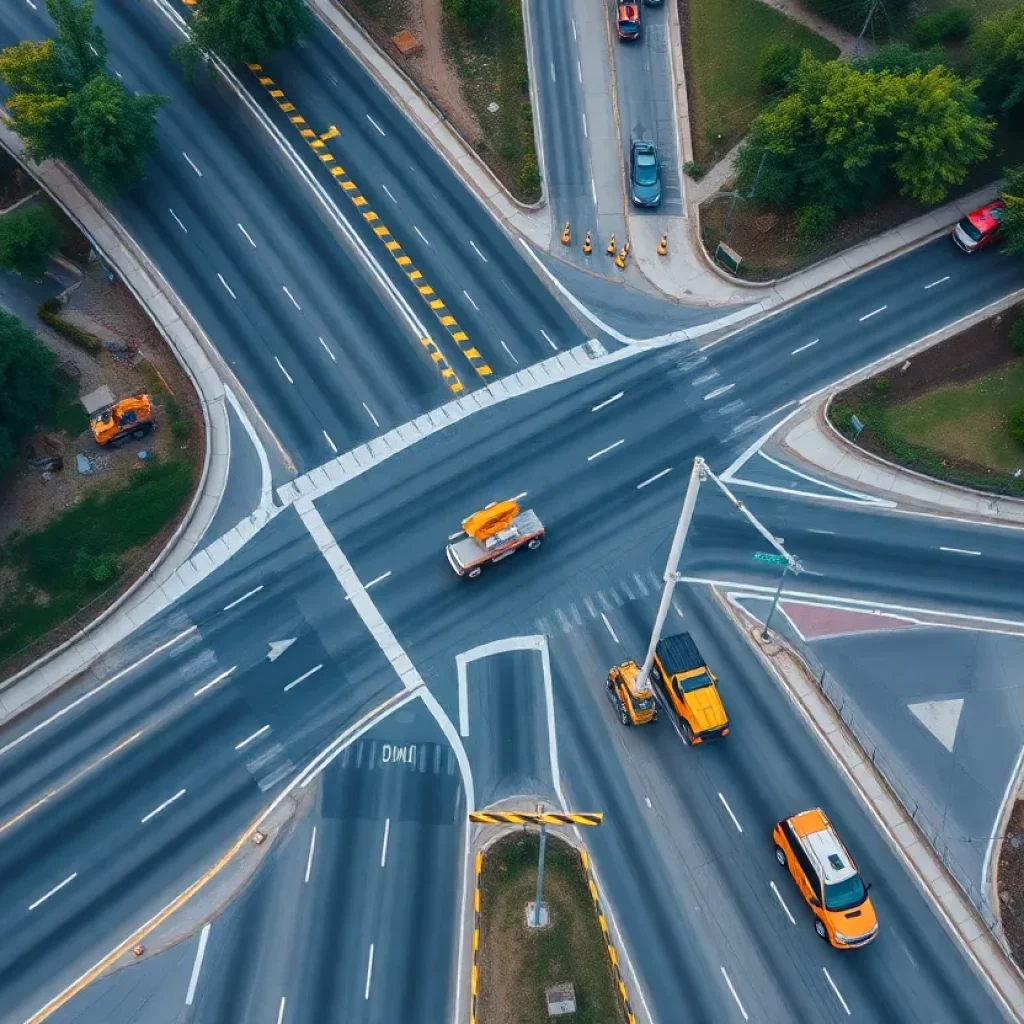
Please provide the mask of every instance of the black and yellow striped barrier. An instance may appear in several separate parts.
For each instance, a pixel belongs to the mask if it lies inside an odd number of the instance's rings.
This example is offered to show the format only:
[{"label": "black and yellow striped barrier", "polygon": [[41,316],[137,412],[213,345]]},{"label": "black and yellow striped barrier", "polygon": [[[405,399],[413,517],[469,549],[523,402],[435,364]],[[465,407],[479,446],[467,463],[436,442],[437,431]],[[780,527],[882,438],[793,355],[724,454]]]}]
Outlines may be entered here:
[{"label": "black and yellow striped barrier", "polygon": [[[248,68],[252,71],[282,112],[286,115],[325,166],[329,166],[331,175],[417,290],[460,351],[473,367],[480,378],[485,381],[494,375],[492,369],[461,327],[444,302],[424,279],[422,274],[361,193],[357,185],[326,148],[325,140],[341,134],[333,125],[329,131],[320,135],[313,131],[295,107],[259,64],[247,64]],[[460,393],[464,388],[455,371],[432,339],[420,338],[421,342],[430,352],[432,360],[439,366],[443,378],[453,393]]]},{"label": "black and yellow striped barrier", "polygon": [[523,812],[471,812],[469,818],[470,822],[492,825],[507,824],[528,825],[566,825],[599,826],[603,820],[603,812],[582,813]]},{"label": "black and yellow striped barrier", "polygon": [[483,862],[483,852],[477,852],[475,860],[475,879],[473,925],[470,1020],[471,1024],[477,1024],[477,1011],[479,992],[480,913],[481,909],[481,877]]}]

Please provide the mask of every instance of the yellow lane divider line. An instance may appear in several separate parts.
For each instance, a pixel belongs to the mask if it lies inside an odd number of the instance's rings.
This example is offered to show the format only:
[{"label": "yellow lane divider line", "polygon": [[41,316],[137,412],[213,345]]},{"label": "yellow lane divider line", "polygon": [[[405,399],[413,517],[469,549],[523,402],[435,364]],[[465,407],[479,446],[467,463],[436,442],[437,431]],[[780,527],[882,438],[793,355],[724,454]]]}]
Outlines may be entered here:
[{"label": "yellow lane divider line", "polygon": [[[411,282],[481,379],[485,381],[493,375],[492,369],[461,327],[444,302],[424,279],[422,274],[362,194],[357,185],[326,148],[325,141],[340,134],[335,126],[321,136],[312,130],[283,92],[259,64],[247,64],[248,68],[256,75],[257,79],[325,166],[329,166],[331,175]],[[443,355],[431,339],[424,338],[420,341],[430,350],[432,359],[441,367],[442,374],[453,392],[463,391],[463,386]]]}]

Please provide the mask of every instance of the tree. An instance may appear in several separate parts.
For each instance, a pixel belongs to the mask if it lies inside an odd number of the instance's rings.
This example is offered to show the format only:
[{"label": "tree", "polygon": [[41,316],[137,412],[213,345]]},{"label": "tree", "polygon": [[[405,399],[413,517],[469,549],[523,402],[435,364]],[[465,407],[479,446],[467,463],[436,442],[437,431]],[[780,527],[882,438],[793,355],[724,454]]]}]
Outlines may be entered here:
[{"label": "tree", "polygon": [[982,96],[1005,113],[1024,102],[1024,2],[1005,10],[982,23],[973,40],[975,60],[974,72],[982,80]]},{"label": "tree", "polygon": [[13,127],[25,144],[30,156],[37,160],[69,155],[70,118],[71,114],[68,90],[64,81],[61,66],[53,39],[40,42],[24,42],[0,52],[0,77],[11,89],[8,105]]},{"label": "tree", "polygon": [[[1004,214],[1003,227],[1005,242],[1003,249],[1005,253],[1016,255],[1024,255],[1024,165],[1014,168],[1008,168],[1005,172],[1005,181],[1002,196],[1006,209]],[[1024,313],[1019,320],[1021,344],[1019,348],[1024,353]]]},{"label": "tree", "polygon": [[881,47],[873,53],[854,62],[854,67],[860,71],[890,72],[897,75],[905,75],[915,71],[926,72],[935,67],[945,64],[947,60],[946,53],[939,47],[923,50],[913,50],[905,44],[891,44]]},{"label": "tree", "polygon": [[17,444],[31,433],[51,407],[55,396],[55,357],[17,317],[0,309],[0,471],[8,468],[16,458]]},{"label": "tree", "polygon": [[757,72],[759,84],[767,92],[774,92],[787,88],[792,81],[801,63],[802,51],[799,46],[789,43],[773,44],[764,49],[759,57]]},{"label": "tree", "polygon": [[188,41],[175,49],[188,75],[206,52],[213,52],[230,61],[257,63],[263,61],[272,52],[292,48],[314,28],[314,20],[302,0],[205,0],[198,5],[190,28]]},{"label": "tree", "polygon": [[80,89],[96,75],[107,73],[105,40],[101,29],[93,23],[94,15],[94,0],[46,0],[47,9],[57,28],[56,50],[63,72],[63,79],[72,90]]},{"label": "tree", "polygon": [[46,270],[50,254],[59,246],[62,236],[61,229],[47,206],[30,206],[11,212],[0,218],[0,267],[33,279],[41,278]]}]

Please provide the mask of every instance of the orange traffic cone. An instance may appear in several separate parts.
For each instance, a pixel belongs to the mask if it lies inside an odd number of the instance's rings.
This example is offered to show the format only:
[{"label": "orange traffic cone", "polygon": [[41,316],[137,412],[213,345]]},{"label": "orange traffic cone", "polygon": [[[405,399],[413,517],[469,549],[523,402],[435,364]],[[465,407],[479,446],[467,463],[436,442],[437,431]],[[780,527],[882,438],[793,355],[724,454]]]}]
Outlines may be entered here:
[{"label": "orange traffic cone", "polygon": [[571,242],[570,222],[566,221],[564,228],[561,235],[561,244],[568,246]]},{"label": "orange traffic cone", "polygon": [[659,256],[666,256],[668,249],[668,240],[667,233],[662,235],[662,236],[657,248],[657,252]]},{"label": "orange traffic cone", "polygon": [[608,245],[605,253],[609,256],[614,256],[616,252],[616,236],[612,234]]},{"label": "orange traffic cone", "polygon": [[590,255],[593,250],[591,239],[591,232],[587,230],[585,237],[582,250],[585,255]]}]

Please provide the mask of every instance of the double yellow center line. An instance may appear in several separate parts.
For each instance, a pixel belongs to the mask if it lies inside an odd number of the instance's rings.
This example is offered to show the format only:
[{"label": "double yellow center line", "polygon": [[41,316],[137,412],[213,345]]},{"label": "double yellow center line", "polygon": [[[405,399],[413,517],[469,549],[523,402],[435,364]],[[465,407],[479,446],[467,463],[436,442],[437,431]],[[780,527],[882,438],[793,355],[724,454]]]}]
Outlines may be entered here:
[{"label": "double yellow center line", "polygon": [[[347,196],[425,301],[481,379],[485,381],[493,375],[493,370],[470,340],[444,302],[427,282],[359,189],[357,185],[327,149],[325,141],[341,134],[334,126],[322,134],[316,133],[259,64],[247,64],[260,83],[324,165],[328,166],[335,182]],[[440,369],[443,378],[453,393],[464,391],[464,386],[442,352],[431,338],[423,336],[420,340]]]}]

